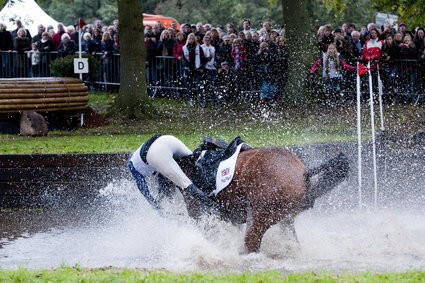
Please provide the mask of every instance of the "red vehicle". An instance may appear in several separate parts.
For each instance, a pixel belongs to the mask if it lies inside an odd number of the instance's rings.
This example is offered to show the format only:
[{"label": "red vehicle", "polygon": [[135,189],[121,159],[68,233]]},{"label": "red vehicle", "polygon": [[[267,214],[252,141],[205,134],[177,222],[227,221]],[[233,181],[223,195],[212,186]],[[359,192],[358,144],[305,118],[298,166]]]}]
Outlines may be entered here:
[{"label": "red vehicle", "polygon": [[171,27],[171,23],[174,22],[176,23],[176,27],[179,31],[180,29],[180,25],[178,21],[171,17],[167,17],[162,15],[150,14],[143,13],[143,25],[146,26],[148,25],[153,26],[158,22],[161,22],[165,28],[169,28]]}]

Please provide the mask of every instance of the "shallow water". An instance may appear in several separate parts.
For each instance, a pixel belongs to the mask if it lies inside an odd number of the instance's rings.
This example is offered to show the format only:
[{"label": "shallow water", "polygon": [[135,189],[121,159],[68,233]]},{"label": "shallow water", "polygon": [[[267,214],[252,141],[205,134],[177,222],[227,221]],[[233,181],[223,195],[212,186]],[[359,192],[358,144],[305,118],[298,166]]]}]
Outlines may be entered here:
[{"label": "shallow water", "polygon": [[[368,271],[402,271],[414,269],[425,269],[425,213],[423,194],[407,200],[397,199],[397,206],[389,201],[380,204],[379,208],[363,207],[360,211],[356,206],[356,197],[349,181],[343,182],[338,189],[318,201],[316,207],[299,215],[295,223],[299,245],[278,225],[269,230],[264,237],[260,254],[243,254],[244,225],[237,227],[208,217],[198,224],[192,222],[181,207],[181,199],[166,206],[167,214],[161,216],[151,209],[132,181],[120,180],[100,190],[98,200],[90,207],[61,210],[41,210],[6,212],[1,215],[0,268],[16,268],[20,266],[32,268],[52,268],[63,264],[71,266],[77,264],[83,267],[102,267],[106,266],[150,268],[163,268],[173,271],[253,271],[269,269],[284,271]],[[340,203],[351,203],[355,205],[347,206]],[[350,192],[349,196],[341,192]]]}]

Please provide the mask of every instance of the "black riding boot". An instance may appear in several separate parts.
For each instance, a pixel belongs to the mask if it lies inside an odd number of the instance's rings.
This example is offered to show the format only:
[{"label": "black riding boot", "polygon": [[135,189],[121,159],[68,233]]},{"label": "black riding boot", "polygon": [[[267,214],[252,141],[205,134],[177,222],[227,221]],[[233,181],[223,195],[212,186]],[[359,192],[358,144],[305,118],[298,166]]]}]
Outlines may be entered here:
[{"label": "black riding boot", "polygon": [[221,208],[219,204],[215,202],[196,186],[193,183],[183,190],[183,194],[187,194],[189,196],[193,197],[198,200],[209,209],[215,209],[218,213],[221,209]]}]

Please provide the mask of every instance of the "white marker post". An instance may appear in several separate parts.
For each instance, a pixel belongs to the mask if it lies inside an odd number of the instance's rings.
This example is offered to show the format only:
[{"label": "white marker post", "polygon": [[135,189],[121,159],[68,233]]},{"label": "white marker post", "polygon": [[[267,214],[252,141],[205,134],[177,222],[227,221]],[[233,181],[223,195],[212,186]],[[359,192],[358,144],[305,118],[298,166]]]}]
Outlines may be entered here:
[{"label": "white marker post", "polygon": [[383,92],[383,86],[382,81],[380,77],[380,73],[378,68],[377,73],[378,71],[378,86],[379,98],[380,116],[381,127],[381,131],[383,131],[385,130],[384,123],[383,104],[383,98],[382,100]]},{"label": "white marker post", "polygon": [[362,155],[361,150],[362,152],[361,131],[361,89],[359,69],[359,64],[357,64],[357,96],[357,125],[358,147],[358,193],[359,209],[361,209],[362,205]]},{"label": "white marker post", "polygon": [[[79,19],[78,24],[79,29],[78,30],[78,37],[79,53],[79,58],[81,61],[82,57],[82,52],[81,35],[81,19]],[[82,79],[82,73],[79,73],[79,77],[81,81]]]},{"label": "white marker post", "polygon": [[370,97],[370,107],[372,138],[372,144],[373,164],[374,184],[374,206],[377,207],[377,196],[378,192],[377,181],[377,175],[376,148],[375,133],[374,110],[373,89],[372,80],[372,76],[370,68],[370,61],[368,64],[369,83]]}]

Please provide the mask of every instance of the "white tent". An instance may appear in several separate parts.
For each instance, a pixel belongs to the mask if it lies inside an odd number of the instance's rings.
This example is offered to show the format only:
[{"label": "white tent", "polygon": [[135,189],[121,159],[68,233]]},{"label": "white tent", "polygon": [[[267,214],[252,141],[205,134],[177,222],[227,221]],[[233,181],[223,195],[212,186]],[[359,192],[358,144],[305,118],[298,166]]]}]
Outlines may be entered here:
[{"label": "white tent", "polygon": [[58,22],[45,13],[34,0],[14,0],[12,4],[10,0],[8,2],[0,12],[0,22],[4,23],[7,27],[7,30],[12,30],[16,29],[15,21],[20,20],[25,28],[29,30],[32,36],[37,35],[37,25],[42,24],[46,27],[51,24],[56,29]]}]

